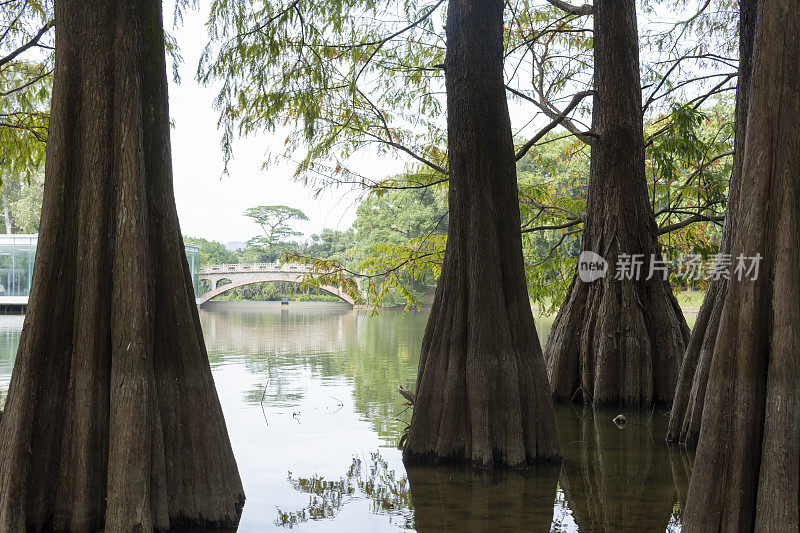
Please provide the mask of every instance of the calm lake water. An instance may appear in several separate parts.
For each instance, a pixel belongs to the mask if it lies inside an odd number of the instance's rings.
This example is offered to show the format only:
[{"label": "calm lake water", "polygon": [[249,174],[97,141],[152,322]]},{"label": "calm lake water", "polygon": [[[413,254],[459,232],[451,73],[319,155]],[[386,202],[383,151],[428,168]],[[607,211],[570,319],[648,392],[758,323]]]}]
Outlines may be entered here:
[{"label": "calm lake water", "polygon": [[[288,311],[275,307],[218,307],[200,311],[210,361],[247,497],[239,531],[379,532],[386,531],[452,532],[493,531],[679,531],[681,506],[687,491],[692,458],[679,448],[664,444],[667,418],[663,409],[627,414],[629,423],[621,430],[611,422],[617,412],[561,407],[556,411],[564,464],[541,466],[529,473],[503,472],[484,473],[453,467],[405,469],[396,445],[411,415],[397,389],[398,384],[413,390],[427,313],[384,311],[377,316],[343,307],[290,304]],[[0,316],[0,394],[5,397],[22,324],[22,316]],[[551,321],[537,322],[540,338],[545,339]]]}]

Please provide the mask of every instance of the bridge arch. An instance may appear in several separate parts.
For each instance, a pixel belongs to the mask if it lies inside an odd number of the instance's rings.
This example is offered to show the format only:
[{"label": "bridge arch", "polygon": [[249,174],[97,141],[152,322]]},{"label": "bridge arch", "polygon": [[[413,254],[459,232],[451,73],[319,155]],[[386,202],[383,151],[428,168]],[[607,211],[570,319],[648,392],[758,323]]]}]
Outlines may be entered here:
[{"label": "bridge arch", "polygon": [[[236,288],[258,283],[273,282],[285,282],[298,283],[301,277],[297,274],[285,272],[269,272],[257,273],[253,272],[245,276],[241,276],[231,275],[223,277],[201,275],[200,281],[207,280],[213,289],[201,295],[198,300],[200,305],[204,304],[217,296]],[[320,289],[339,298],[350,305],[355,305],[354,300],[346,293],[339,288],[327,285],[321,285]],[[222,280],[230,281],[231,283],[219,284]]]}]

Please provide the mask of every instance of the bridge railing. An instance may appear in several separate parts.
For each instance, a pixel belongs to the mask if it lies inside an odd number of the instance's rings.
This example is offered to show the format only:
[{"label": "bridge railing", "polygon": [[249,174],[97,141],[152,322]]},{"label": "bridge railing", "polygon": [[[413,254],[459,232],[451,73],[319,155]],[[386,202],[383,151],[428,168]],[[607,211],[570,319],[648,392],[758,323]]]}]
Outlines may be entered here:
[{"label": "bridge railing", "polygon": [[200,270],[201,274],[209,275],[214,274],[237,273],[264,272],[299,272],[303,273],[311,271],[311,265],[291,263],[282,264],[275,262],[273,263],[226,264],[212,265],[207,265]]}]

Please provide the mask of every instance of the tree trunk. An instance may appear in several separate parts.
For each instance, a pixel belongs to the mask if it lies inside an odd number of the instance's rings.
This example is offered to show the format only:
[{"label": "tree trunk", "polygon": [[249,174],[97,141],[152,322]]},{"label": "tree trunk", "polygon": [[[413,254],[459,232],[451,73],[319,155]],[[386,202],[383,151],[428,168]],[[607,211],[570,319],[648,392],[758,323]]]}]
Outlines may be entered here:
[{"label": "tree trunk", "polygon": [[[680,367],[680,362],[689,331],[669,284],[657,274],[647,281],[650,257],[661,258],[656,225],[646,189],[636,9],[634,0],[596,0],[594,4],[594,61],[595,91],[592,129],[598,136],[592,147],[586,221],[582,241],[582,250],[597,253],[608,262],[609,270],[604,277],[588,283],[574,277],[565,301],[558,313],[548,339],[545,355],[551,390],[556,401],[570,400],[580,390],[583,401],[598,404],[626,403],[630,404],[671,403]],[[614,270],[622,254],[641,254],[645,264],[639,279],[616,280]]]},{"label": "tree trunk", "polygon": [[417,383],[416,401],[404,457],[407,461],[468,461],[481,466],[522,466],[531,461],[554,459],[558,454],[554,417],[542,356],[527,293],[523,264],[513,143],[503,80],[503,0],[451,0],[448,8],[446,76],[448,120],[450,187],[449,192],[450,220],[444,264],[423,341]]},{"label": "tree trunk", "polygon": [[206,354],[176,212],[172,183],[161,1],[57,0],[55,4],[56,34],[55,71],[49,135],[46,151],[46,182],[32,290],[0,430],[0,530],[149,531],[180,525],[236,525],[244,496]]},{"label": "tree trunk", "polygon": [[5,228],[5,234],[13,234],[12,222],[10,216],[10,211],[8,207],[8,199],[5,190],[0,190],[0,199],[3,204],[3,212]]},{"label": "tree trunk", "polygon": [[[728,289],[728,279],[720,278],[711,282],[692,331],[692,335],[684,355],[670,418],[667,440],[695,447],[699,434],[706,389],[713,351],[718,332],[723,303]],[[734,158],[730,182],[726,217],[719,254],[730,254],[733,237],[736,233],[745,138],[752,66],[752,55],[758,0],[740,0],[740,56],[735,111],[735,121]]]},{"label": "tree trunk", "polygon": [[800,13],[794,0],[775,0],[759,3],[755,34],[750,96],[742,171],[738,225],[730,248],[733,257],[762,255],[758,276],[733,277],[729,282],[712,357],[695,462],[685,513],[685,526],[692,531],[797,531],[800,458],[800,233],[800,137],[800,79],[796,76],[800,66]]}]

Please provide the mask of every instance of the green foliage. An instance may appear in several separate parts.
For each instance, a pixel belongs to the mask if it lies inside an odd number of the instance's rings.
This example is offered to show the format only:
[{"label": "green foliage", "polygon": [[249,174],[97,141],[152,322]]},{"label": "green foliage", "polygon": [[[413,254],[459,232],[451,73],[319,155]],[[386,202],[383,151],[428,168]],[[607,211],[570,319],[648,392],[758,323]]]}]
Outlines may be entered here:
[{"label": "green foliage", "polygon": [[544,143],[533,148],[526,157],[519,161],[517,168],[523,238],[523,253],[530,301],[545,315],[556,311],[566,294],[580,249],[580,233],[585,215],[589,165],[589,152],[586,146],[574,139],[559,138],[551,134],[544,138]]},{"label": "green foliage", "polygon": [[713,105],[703,109],[695,109],[690,106],[676,106],[671,113],[654,121],[645,129],[661,131],[646,151],[646,164],[651,200],[658,224],[663,227],[694,217],[698,222],[663,235],[661,239],[665,253],[671,256],[682,254],[700,254],[705,257],[716,252],[721,236],[721,221],[725,213],[732,160],[734,133],[734,105],[732,97],[723,97],[716,100]]},{"label": "green foliage", "polygon": [[[359,205],[354,223],[358,244],[353,255],[359,265],[360,271],[369,276],[365,283],[369,301],[377,305],[394,305],[419,306],[423,301],[428,303],[435,287],[442,264],[448,226],[448,212],[440,194],[429,188],[411,188],[407,189],[384,190],[369,197]],[[399,184],[406,183],[401,176],[395,180]]]},{"label": "green foliage", "polygon": [[[304,253],[285,254],[283,260],[311,265],[312,271],[300,286],[319,286],[323,284],[341,286],[358,301],[363,300],[362,288],[366,294],[366,300],[372,307],[403,305],[407,308],[429,301],[441,270],[447,231],[447,211],[440,196],[431,188],[411,188],[407,189],[385,189],[366,198],[359,206],[354,224],[354,245],[346,251],[325,257],[313,254],[310,246]],[[402,177],[394,178],[396,183],[402,183]],[[361,288],[355,283],[360,280]]]},{"label": "green foliage", "polygon": [[8,222],[13,233],[38,233],[42,202],[44,175],[40,172],[30,175],[27,182],[22,182],[18,179],[5,179],[0,194],[0,201],[3,205],[3,214],[7,209],[9,217]]},{"label": "green foliage", "polygon": [[324,228],[320,234],[313,234],[304,249],[304,253],[316,258],[325,259],[331,259],[341,261],[346,261],[348,257],[348,251],[356,245],[356,236],[355,231],[352,227],[346,231],[341,231],[328,228]]},{"label": "green foliage", "polygon": [[200,246],[199,257],[200,268],[208,265],[231,264],[239,262],[237,255],[233,252],[228,250],[222,243],[216,241],[212,241],[202,238],[184,236],[184,241],[188,243]]},{"label": "green foliage", "polygon": [[0,4],[0,179],[27,182],[41,171],[44,161],[44,143],[46,139],[49,116],[50,88],[52,81],[52,8],[49,2],[40,2],[36,0],[8,0]]},{"label": "green foliage", "polygon": [[197,77],[203,82],[223,81],[217,100],[223,132],[222,147],[229,157],[235,128],[241,135],[291,125],[284,156],[300,151],[298,173],[311,182],[318,172],[331,179],[358,180],[342,161],[366,145],[395,154],[400,153],[441,166],[442,161],[428,148],[443,145],[443,132],[435,119],[443,113],[439,94],[443,84],[441,68],[444,59],[439,10],[444,1],[404,0],[400,2],[341,0],[323,2],[300,0],[255,3],[244,0],[216,0],[212,3],[209,26],[210,42],[201,59]]}]

